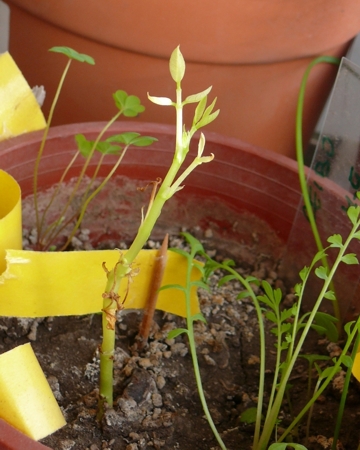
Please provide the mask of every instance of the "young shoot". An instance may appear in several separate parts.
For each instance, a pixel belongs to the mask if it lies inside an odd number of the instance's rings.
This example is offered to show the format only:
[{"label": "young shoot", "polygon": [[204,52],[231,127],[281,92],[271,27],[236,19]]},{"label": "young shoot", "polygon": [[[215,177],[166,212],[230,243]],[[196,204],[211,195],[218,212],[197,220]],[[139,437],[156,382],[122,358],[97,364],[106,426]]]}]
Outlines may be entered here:
[{"label": "young shoot", "polygon": [[[53,248],[57,238],[64,230],[70,226],[66,241],[57,249],[61,251],[68,246],[80,226],[87,208],[92,199],[101,191],[113,175],[118,167],[130,146],[148,146],[157,139],[147,136],[142,136],[138,133],[128,132],[105,138],[105,134],[113,123],[122,115],[126,117],[135,117],[145,109],[137,96],[129,95],[124,91],[119,90],[112,94],[117,112],[106,124],[94,141],[87,140],[85,136],[79,134],[75,137],[78,149],[69,162],[53,192],[48,204],[40,215],[38,201],[38,175],[40,163],[46,144],[46,140],[54,112],[66,75],[73,60],[90,64],[96,64],[90,56],[79,53],[67,47],[52,47],[50,51],[63,54],[69,58],[60,81],[52,104],[41,144],[37,155],[34,172],[34,199],[37,233],[37,249],[46,250]],[[50,224],[46,224],[46,218],[53,203],[60,192],[62,185],[70,171],[80,159],[84,160],[80,164],[81,169],[69,198],[59,214],[58,218]],[[90,163],[95,157],[95,152],[99,155],[95,169],[76,209],[69,214],[74,199],[79,193],[79,188],[86,174]],[[95,188],[94,183],[98,176],[100,170],[107,155],[114,155],[118,156],[116,161],[100,184]]]},{"label": "young shoot", "polygon": [[[343,366],[351,368],[355,356],[349,357],[348,353],[359,334],[360,326],[360,318],[354,323],[350,323],[345,326],[346,338],[341,354],[331,360],[329,365],[322,371],[315,361],[328,359],[318,355],[305,355],[311,365],[315,363],[319,376],[314,391],[302,409],[278,438],[276,434],[281,406],[289,388],[289,384],[295,365],[299,358],[304,357],[300,352],[311,328],[333,340],[337,340],[338,336],[335,318],[318,310],[325,299],[334,301],[334,295],[330,287],[334,276],[340,264],[359,264],[356,255],[347,251],[352,240],[360,240],[360,206],[351,206],[347,213],[353,227],[344,243],[340,235],[334,235],[328,238],[328,247],[315,255],[309,267],[305,267],[300,273],[300,282],[295,286],[296,302],[289,308],[282,306],[282,294],[279,288],[274,289],[267,281],[260,282],[252,276],[242,277],[235,268],[233,261],[218,262],[213,260],[204,252],[200,242],[186,234],[186,238],[191,245],[188,261],[189,266],[193,265],[194,249],[206,259],[206,266],[198,268],[204,275],[204,282],[197,285],[203,287],[212,273],[220,270],[222,274],[219,285],[236,280],[242,284],[243,289],[238,296],[238,300],[248,297],[252,299],[258,319],[260,343],[260,360],[258,402],[256,410],[253,408],[241,416],[240,420],[255,422],[253,450],[279,450],[291,446],[296,449],[307,449],[303,445],[295,443],[282,443],[291,434],[294,439],[294,431],[305,414],[309,413],[316,400]],[[204,410],[216,438],[221,448],[225,447],[207,411],[206,401],[203,393],[196,353],[193,324],[194,320],[205,320],[201,315],[192,316],[188,310],[187,328],[175,330],[169,336],[174,337],[184,333],[188,336],[198,390]],[[266,351],[265,326],[266,320],[273,324],[271,331],[275,336],[276,359],[272,387],[266,409],[263,403],[264,396]],[[308,313],[301,313],[301,306],[307,281],[311,272],[315,272],[316,276],[324,282],[312,310]],[[338,253],[332,266],[329,270],[320,264],[325,253],[330,248],[337,249]],[[252,288],[253,284],[261,286],[263,293],[257,296]],[[190,283],[186,287],[170,286],[184,291],[188,303],[188,294]],[[277,441],[269,447],[273,438]]]},{"label": "young shoot", "polygon": [[[128,251],[124,255],[120,254],[118,262],[112,269],[106,269],[107,281],[103,298],[103,339],[100,351],[100,415],[105,403],[111,407],[113,403],[113,360],[115,340],[115,325],[117,312],[121,310],[125,299],[120,299],[118,295],[119,288],[121,283],[127,283],[133,274],[132,267],[133,262],[148,239],[165,203],[179,190],[183,188],[183,184],[187,176],[200,165],[212,161],[215,155],[204,156],[205,138],[202,133],[199,141],[197,155],[190,159],[190,163],[184,164],[188,155],[191,141],[195,132],[212,122],[217,116],[220,110],[214,111],[215,100],[207,107],[207,96],[211,88],[194,95],[182,99],[182,93],[181,82],[185,73],[185,62],[178,46],[173,52],[170,59],[170,73],[176,85],[175,101],[164,97],[147,96],[151,101],[159,105],[172,106],[176,111],[176,139],[173,160],[163,181],[154,184],[159,187],[150,202],[145,216],[140,224],[135,238]],[[183,109],[185,105],[191,103],[197,103],[191,127],[187,130],[183,123]]]}]

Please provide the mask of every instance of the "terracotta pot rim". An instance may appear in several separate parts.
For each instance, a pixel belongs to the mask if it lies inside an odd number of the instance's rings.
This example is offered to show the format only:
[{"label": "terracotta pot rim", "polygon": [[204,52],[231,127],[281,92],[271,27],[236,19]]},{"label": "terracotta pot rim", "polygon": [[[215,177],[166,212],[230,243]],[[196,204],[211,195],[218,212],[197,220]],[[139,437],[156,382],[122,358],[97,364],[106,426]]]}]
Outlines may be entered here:
[{"label": "terracotta pot rim", "polygon": [[[297,162],[291,158],[243,141],[237,138],[224,135],[216,132],[207,131],[204,133],[206,139],[212,142],[248,152],[272,162],[277,162],[293,171],[297,172]],[[47,139],[58,138],[72,133],[75,134],[80,132],[84,133],[92,131],[95,129],[101,130],[107,122],[103,121],[97,121],[95,122],[82,122],[51,127]],[[145,122],[127,121],[123,124],[126,124],[129,131],[133,129],[142,134],[154,132],[169,135],[174,135],[175,127],[174,125],[155,123],[157,122]],[[39,141],[39,137],[43,135],[43,131],[33,131],[35,132],[26,133],[0,142],[0,151],[5,152],[10,151],[15,147],[21,146],[24,143],[34,143]],[[111,133],[112,126],[108,129]]]}]

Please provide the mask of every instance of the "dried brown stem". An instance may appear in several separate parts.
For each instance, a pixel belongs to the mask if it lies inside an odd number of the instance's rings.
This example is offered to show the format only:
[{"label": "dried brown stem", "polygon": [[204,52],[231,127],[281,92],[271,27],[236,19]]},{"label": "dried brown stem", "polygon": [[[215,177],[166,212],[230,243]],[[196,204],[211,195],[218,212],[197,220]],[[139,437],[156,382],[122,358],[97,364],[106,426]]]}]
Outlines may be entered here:
[{"label": "dried brown stem", "polygon": [[147,342],[153,320],[154,312],[155,312],[158,295],[158,291],[161,286],[167,260],[168,238],[170,237],[166,234],[161,247],[158,252],[155,258],[152,280],[150,287],[142,321],[137,339],[138,341],[138,348],[143,348]]}]

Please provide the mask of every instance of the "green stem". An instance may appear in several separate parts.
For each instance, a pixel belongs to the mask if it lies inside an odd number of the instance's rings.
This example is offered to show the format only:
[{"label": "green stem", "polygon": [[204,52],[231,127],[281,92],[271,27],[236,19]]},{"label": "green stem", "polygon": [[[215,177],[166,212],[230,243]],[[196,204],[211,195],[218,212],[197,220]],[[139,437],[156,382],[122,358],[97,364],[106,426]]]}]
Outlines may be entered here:
[{"label": "green stem", "polygon": [[38,197],[37,193],[38,181],[38,175],[40,162],[44,149],[46,141],[49,131],[51,125],[52,119],[56,105],[58,100],[68,71],[72,60],[69,59],[66,66],[64,70],[55,94],[52,104],[50,108],[49,114],[44,132],[38,153],[35,162],[33,183],[34,201],[34,206],[36,218],[36,224],[38,239],[41,234],[41,225],[39,216],[38,205]]},{"label": "green stem", "polygon": [[[131,265],[143,247],[149,237],[166,201],[170,199],[178,189],[178,185],[174,181],[189,149],[189,139],[184,139],[183,130],[183,114],[182,93],[179,81],[176,85],[176,102],[174,105],[176,109],[176,140],[174,157],[171,165],[152,203],[149,207],[145,217],[140,225],[136,236],[126,254],[122,255],[116,265],[107,275],[107,281],[104,296],[103,321],[103,339],[110,344],[114,342],[115,326],[109,326],[109,317],[116,318],[116,313],[119,305],[113,300],[109,305],[109,296],[113,295],[118,293],[122,281],[125,276],[131,276]],[[105,349],[102,345],[101,349],[100,370],[100,397],[104,399],[107,403],[112,404],[113,391],[112,384],[112,351],[109,346]],[[204,157],[198,156],[190,166],[191,170],[185,170],[186,175],[200,164],[204,162],[208,162],[211,159]]]},{"label": "green stem", "polygon": [[[199,366],[196,349],[196,345],[194,335],[194,328],[193,323],[194,323],[191,311],[191,289],[187,288],[185,292],[186,299],[187,326],[190,351],[191,354],[196,383],[202,407],[211,429],[216,439],[222,450],[227,450],[225,445],[219,434],[211,416],[204,393],[200,371]],[[189,263],[187,269],[186,282],[186,286],[191,286],[191,276],[193,265],[193,263]],[[193,253],[190,257],[192,262],[194,257]]]},{"label": "green stem", "polygon": [[[321,304],[325,294],[328,290],[332,280],[347,249],[356,232],[360,225],[360,221],[357,221],[353,226],[351,231],[343,246],[340,249],[334,264],[327,278],[324,282],[323,286],[319,295],[311,312],[297,344],[291,359],[284,370],[280,385],[268,420],[265,422],[262,435],[257,448],[259,450],[264,450],[268,444],[280,410],[286,386],[296,361],[313,322],[316,314]],[[290,431],[290,427],[294,427],[298,422],[304,413],[300,417],[298,416],[297,420],[294,420],[286,433],[283,434],[279,442],[281,442]],[[304,280],[302,288],[302,295],[306,283]],[[311,273],[308,270],[308,275]]]},{"label": "green stem", "polygon": [[277,442],[282,442],[285,438],[298,423],[301,419],[315,402],[326,388],[335,375],[339,370],[342,363],[342,358],[346,355],[355,336],[359,332],[360,320],[359,316],[351,333],[348,338],[340,356],[338,357],[337,361],[329,374],[316,393],[312,398],[305,406],[281,436]]},{"label": "green stem", "polygon": [[347,367],[347,370],[344,383],[336,422],[333,442],[331,450],[336,450],[338,438],[339,437],[341,425],[345,407],[346,400],[347,398],[350,380],[352,374],[352,370],[354,362],[360,343],[360,333],[358,333],[352,350],[351,357],[352,362],[351,366]]},{"label": "green stem", "polygon": [[[308,218],[318,251],[323,251],[323,246],[317,226],[315,217],[311,203],[309,192],[307,186],[307,182],[305,172],[303,150],[302,127],[303,110],[306,86],[308,78],[313,67],[318,64],[323,63],[328,63],[338,65],[340,61],[338,58],[327,56],[321,56],[314,59],[309,65],[306,70],[301,83],[297,107],[296,118],[296,154],[298,166],[299,178],[300,185]],[[339,305],[337,299],[334,302],[334,312],[335,316],[338,320],[338,327],[341,328],[341,317]],[[326,256],[323,256],[322,261],[323,266],[329,271],[329,265]],[[331,289],[335,292],[333,285]]]},{"label": "green stem", "polygon": [[[101,131],[94,142],[94,143],[90,152],[86,159],[79,175],[77,178],[75,185],[68,199],[59,216],[64,218],[66,214],[79,188],[81,182],[84,177],[93,155],[96,149],[97,144],[99,143],[105,133],[110,127],[120,116],[123,112],[123,110],[119,110],[109,122],[105,126]],[[68,221],[61,229],[53,228],[51,233],[48,237],[46,246],[49,247],[56,237],[66,226],[70,222]],[[67,240],[67,245],[71,241]],[[62,250],[65,248],[63,246]]]},{"label": "green stem", "polygon": [[265,330],[263,316],[260,304],[249,282],[244,278],[234,269],[227,265],[219,264],[219,268],[225,270],[236,277],[235,278],[239,280],[252,299],[256,312],[259,326],[260,348],[260,356],[259,379],[258,397],[256,418],[253,442],[253,448],[256,450],[260,436],[262,414],[264,393],[266,357],[265,350]]},{"label": "green stem", "polygon": [[[72,166],[79,155],[79,151],[75,153],[75,154],[65,169],[51,197],[49,202],[43,212],[40,225],[40,228],[42,231],[46,215],[55,199],[68,172]],[[39,244],[41,245],[41,248],[47,249],[49,245],[43,244],[47,235],[52,232],[53,228],[58,226],[60,220],[58,219],[51,224],[50,224],[42,235],[42,236],[38,237]]]}]

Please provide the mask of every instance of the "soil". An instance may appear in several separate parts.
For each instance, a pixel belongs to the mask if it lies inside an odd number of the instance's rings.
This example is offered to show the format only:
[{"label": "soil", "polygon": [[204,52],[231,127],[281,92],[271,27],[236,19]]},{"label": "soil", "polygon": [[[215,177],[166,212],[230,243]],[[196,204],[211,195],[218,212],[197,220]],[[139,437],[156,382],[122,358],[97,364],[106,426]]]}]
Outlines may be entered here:
[{"label": "soil", "polygon": [[[99,370],[99,345],[101,341],[101,319],[100,315],[30,319],[0,318],[0,353],[30,341],[67,421],[67,425],[41,442],[55,450],[139,450],[147,449],[214,450],[219,448],[203,413],[197,392],[187,340],[183,334],[172,340],[167,339],[169,330],[186,325],[183,319],[160,311],[156,312],[148,346],[142,351],[137,350],[136,339],[142,315],[141,311],[130,311],[119,316],[116,328],[116,345],[114,383],[115,396],[114,407],[107,410],[100,424],[96,419]],[[218,274],[212,277],[210,292],[199,290],[200,305],[208,324],[196,322],[196,340],[203,384],[212,417],[226,445],[229,450],[251,450],[253,426],[240,421],[241,412],[256,405],[259,364],[258,326],[254,307],[249,299],[236,300],[240,287],[233,283],[217,287]],[[176,203],[168,210],[148,246],[153,248],[172,218],[170,246],[182,246],[179,223],[198,237],[214,258],[230,257],[236,259],[237,269],[243,274],[251,274],[267,281],[283,290],[285,301],[288,305],[295,299],[285,282],[277,277],[283,246],[272,229],[253,216],[233,212],[218,204],[219,213],[210,209],[211,221],[203,211],[209,210],[209,204],[204,200],[202,212],[198,202],[190,221],[184,211],[189,211],[189,205]],[[114,230],[119,228],[115,218],[119,198],[112,197],[113,204],[106,203],[107,215],[99,210],[102,200],[95,204],[73,243],[74,247],[83,248],[126,245],[132,232],[114,237]],[[330,449],[341,389],[342,372],[315,404],[310,430],[309,450]],[[338,449],[355,450],[359,444],[358,430],[360,395],[357,382],[352,380]],[[290,423],[292,410],[299,411],[304,403],[308,379],[308,369],[305,360],[299,360],[292,377],[288,400],[284,402],[280,417],[282,427]],[[336,356],[342,343],[334,344],[314,334],[303,352]],[[24,215],[25,244],[30,245],[34,237],[32,208],[25,202]],[[267,352],[267,389],[264,398],[266,404],[272,382],[274,348],[270,342]],[[96,216],[101,218],[100,227],[89,235],[87,227],[94,224]],[[298,441],[304,443],[304,421],[298,429]],[[125,187],[129,184],[122,179],[115,182]],[[180,212],[182,223],[173,218]],[[134,192],[130,181],[129,192]],[[316,373],[312,373],[314,386]],[[267,330],[270,341],[272,334]]]}]

